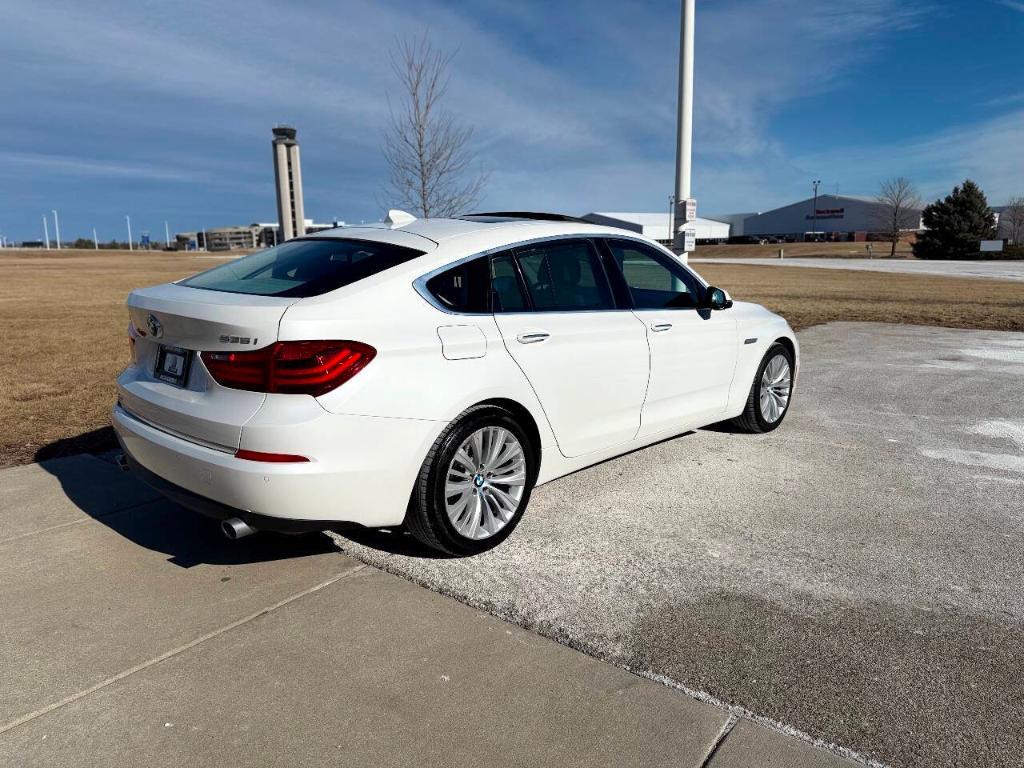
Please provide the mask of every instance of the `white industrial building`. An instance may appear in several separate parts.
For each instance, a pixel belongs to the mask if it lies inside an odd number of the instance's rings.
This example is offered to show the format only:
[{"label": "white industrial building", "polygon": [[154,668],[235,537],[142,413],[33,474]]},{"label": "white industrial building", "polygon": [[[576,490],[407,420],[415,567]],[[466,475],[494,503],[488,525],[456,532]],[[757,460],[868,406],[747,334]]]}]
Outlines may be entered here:
[{"label": "white industrial building", "polygon": [[[866,241],[869,235],[883,230],[887,208],[872,197],[824,194],[765,212],[718,214],[698,218],[689,225],[696,229],[697,243],[724,242],[730,238],[772,236],[794,241],[801,241],[814,238],[841,241]],[[666,244],[670,242],[668,213],[635,213],[605,212],[585,214],[582,219],[595,223],[618,227],[639,233]],[[920,228],[920,211],[918,211],[910,231]]]},{"label": "white industrial building", "polygon": [[[670,220],[670,213],[594,212],[581,216],[583,220],[596,224],[621,228],[638,233],[671,247]],[[730,226],[727,222],[699,217],[688,225],[695,229],[697,240],[716,239],[728,239]]]},{"label": "white industrial building", "polygon": [[[815,236],[830,240],[847,241],[864,241],[869,234],[884,230],[887,214],[886,206],[871,197],[824,194],[772,210],[747,217],[743,223],[744,235],[767,235],[791,238],[800,241]],[[920,229],[920,210],[909,230]]]}]

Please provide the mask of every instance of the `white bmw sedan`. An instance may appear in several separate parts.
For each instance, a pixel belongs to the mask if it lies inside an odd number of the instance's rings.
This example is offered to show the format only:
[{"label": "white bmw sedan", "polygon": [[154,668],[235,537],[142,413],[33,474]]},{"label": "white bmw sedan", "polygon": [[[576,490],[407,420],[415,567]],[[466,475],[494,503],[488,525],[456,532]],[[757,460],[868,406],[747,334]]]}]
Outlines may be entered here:
[{"label": "white bmw sedan", "polygon": [[667,249],[633,233],[549,214],[488,214],[422,221],[394,211],[383,224],[324,231],[227,263],[179,282],[133,291],[128,298],[131,363],[119,378],[113,421],[129,467],[180,504],[221,520],[231,539],[262,529],[295,532],[341,526],[404,527],[429,546],[457,555],[475,554],[505,540],[523,516],[534,487],[600,461],[698,427],[729,420],[745,431],[766,432],[779,427],[789,408],[798,365],[798,344],[786,320],[757,305],[732,301],[724,291],[708,285]]}]

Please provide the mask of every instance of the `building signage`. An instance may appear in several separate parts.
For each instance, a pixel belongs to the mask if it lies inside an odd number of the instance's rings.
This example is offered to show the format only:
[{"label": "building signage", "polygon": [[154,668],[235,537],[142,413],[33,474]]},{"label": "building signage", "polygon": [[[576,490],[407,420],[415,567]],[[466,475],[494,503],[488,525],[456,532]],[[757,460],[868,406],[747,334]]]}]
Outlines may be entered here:
[{"label": "building signage", "polygon": [[696,199],[690,198],[685,200],[685,222],[690,222],[696,220],[697,216],[697,203]]},{"label": "building signage", "polygon": [[980,252],[1002,252],[1003,248],[1003,240],[984,240],[980,242]]},{"label": "building signage", "polygon": [[845,218],[845,208],[829,208],[827,209],[816,209],[816,214],[809,214],[805,216],[806,220],[839,219]]}]

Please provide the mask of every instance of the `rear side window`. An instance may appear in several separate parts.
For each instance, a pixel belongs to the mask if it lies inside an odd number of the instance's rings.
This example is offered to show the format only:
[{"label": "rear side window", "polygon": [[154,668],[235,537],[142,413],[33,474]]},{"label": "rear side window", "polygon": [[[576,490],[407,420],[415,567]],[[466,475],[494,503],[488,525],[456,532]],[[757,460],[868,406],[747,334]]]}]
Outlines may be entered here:
[{"label": "rear side window", "polygon": [[492,256],[491,263],[493,311],[497,313],[507,313],[527,311],[528,305],[522,292],[513,257],[510,253]]},{"label": "rear side window", "polygon": [[473,313],[486,313],[490,311],[488,297],[490,286],[490,276],[487,257],[472,260],[436,275],[427,281],[426,288],[444,307],[454,312]]},{"label": "rear side window", "polygon": [[426,288],[443,307],[454,312],[466,313],[515,312],[528,310],[527,303],[521,290],[512,255],[507,253],[488,257],[479,257],[434,276],[426,282]]},{"label": "rear side window", "polygon": [[535,311],[578,311],[612,309],[614,305],[611,292],[597,254],[592,244],[585,240],[553,241],[517,249],[517,256]]},{"label": "rear side window", "polygon": [[244,294],[301,298],[320,295],[351,284],[423,255],[423,251],[380,242],[332,238],[291,240],[276,247],[221,265],[182,281],[182,285],[194,288]]}]

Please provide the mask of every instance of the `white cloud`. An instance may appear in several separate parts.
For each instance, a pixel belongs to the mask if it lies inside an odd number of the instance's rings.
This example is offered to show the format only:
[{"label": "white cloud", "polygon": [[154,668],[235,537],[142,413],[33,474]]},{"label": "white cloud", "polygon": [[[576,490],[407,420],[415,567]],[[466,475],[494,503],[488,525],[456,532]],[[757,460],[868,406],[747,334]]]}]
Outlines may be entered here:
[{"label": "white cloud", "polygon": [[147,163],[139,164],[107,161],[80,157],[29,152],[0,151],[0,164],[27,169],[30,173],[42,171],[63,176],[74,176],[104,178],[136,179],[163,182],[198,183],[217,186],[239,186],[240,182],[232,177],[199,168]]}]

